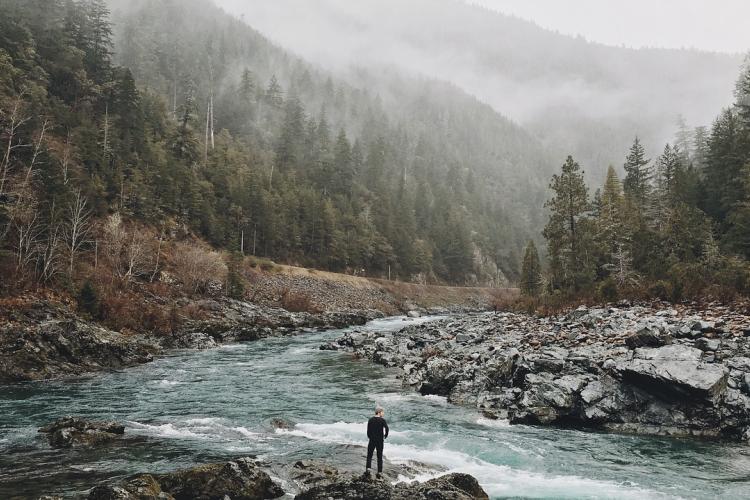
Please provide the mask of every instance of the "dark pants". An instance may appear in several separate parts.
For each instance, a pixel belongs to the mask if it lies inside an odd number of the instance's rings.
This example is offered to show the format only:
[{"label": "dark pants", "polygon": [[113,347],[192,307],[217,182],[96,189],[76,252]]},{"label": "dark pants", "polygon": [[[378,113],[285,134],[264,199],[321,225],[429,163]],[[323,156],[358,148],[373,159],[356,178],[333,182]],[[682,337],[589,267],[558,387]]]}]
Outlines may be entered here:
[{"label": "dark pants", "polygon": [[377,449],[377,457],[378,473],[381,473],[383,469],[383,455],[384,441],[382,440],[376,441],[371,439],[368,444],[367,459],[366,465],[367,469],[371,468],[373,453]]}]

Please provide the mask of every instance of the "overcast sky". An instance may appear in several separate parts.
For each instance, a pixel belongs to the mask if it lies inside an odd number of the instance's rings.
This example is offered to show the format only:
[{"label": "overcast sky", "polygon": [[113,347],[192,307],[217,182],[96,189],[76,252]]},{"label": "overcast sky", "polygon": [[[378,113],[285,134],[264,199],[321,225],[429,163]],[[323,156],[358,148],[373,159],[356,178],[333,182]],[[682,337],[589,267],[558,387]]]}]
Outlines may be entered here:
[{"label": "overcast sky", "polygon": [[672,48],[691,47],[714,51],[744,53],[750,50],[750,0],[467,0],[502,12],[511,14],[533,21],[540,26],[571,35],[582,35],[589,40],[614,45],[623,45],[636,48],[646,46]]}]

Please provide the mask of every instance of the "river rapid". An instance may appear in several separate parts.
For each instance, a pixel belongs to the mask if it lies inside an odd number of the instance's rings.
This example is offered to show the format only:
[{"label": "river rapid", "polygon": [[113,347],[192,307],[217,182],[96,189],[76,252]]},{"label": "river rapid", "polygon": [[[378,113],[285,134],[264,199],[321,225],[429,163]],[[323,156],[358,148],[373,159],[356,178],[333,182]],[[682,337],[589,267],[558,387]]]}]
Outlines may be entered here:
[{"label": "river rapid", "polygon": [[[476,410],[449,405],[443,397],[421,396],[402,387],[396,372],[341,353],[318,350],[320,344],[341,335],[342,329],[224,346],[212,350],[175,352],[146,365],[116,373],[96,374],[73,380],[12,385],[0,387],[0,498],[35,498],[44,493],[81,494],[100,481],[122,478],[141,472],[159,472],[242,456],[255,456],[276,463],[290,463],[303,458],[318,458],[334,463],[352,455],[352,446],[365,445],[365,423],[376,404],[384,405],[391,430],[384,456],[395,463],[413,461],[432,464],[444,471],[466,472],[475,476],[492,498],[750,498],[750,448],[745,445],[631,436],[520,426],[484,419]],[[67,414],[125,423],[127,438],[115,444],[94,449],[50,450],[37,428]],[[421,319],[391,318],[373,321],[361,328],[389,332]],[[271,418],[282,418],[297,424],[285,431],[272,428]],[[425,472],[418,480],[439,472]]]}]

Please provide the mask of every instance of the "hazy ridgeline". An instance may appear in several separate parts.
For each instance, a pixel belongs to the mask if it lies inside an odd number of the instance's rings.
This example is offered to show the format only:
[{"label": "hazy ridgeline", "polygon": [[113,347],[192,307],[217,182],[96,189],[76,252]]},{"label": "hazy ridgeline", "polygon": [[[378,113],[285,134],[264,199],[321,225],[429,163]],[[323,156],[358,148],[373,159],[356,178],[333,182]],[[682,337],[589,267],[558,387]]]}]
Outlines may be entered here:
[{"label": "hazy ridgeline", "polygon": [[570,153],[579,159],[592,181],[603,182],[608,164],[619,166],[635,134],[641,137],[649,154],[656,155],[673,136],[681,114],[690,126],[709,125],[718,110],[729,104],[742,56],[686,50],[634,49],[607,46],[545,30],[529,22],[455,0],[364,0],[353,2],[345,0],[279,0],[271,2],[260,0],[217,0],[217,4],[244,18],[250,25],[314,63],[345,72],[352,66],[387,65],[412,74],[420,74],[454,83],[533,132],[559,159]]}]

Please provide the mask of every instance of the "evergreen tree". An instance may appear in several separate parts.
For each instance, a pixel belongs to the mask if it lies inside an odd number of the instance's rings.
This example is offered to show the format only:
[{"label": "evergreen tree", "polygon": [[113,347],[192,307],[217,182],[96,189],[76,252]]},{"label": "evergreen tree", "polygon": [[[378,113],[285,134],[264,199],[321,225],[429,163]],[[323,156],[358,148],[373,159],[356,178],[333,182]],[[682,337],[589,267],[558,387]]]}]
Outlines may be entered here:
[{"label": "evergreen tree", "polygon": [[709,140],[709,153],[708,162],[704,172],[706,190],[705,209],[707,213],[719,221],[724,221],[734,205],[742,199],[742,180],[740,174],[742,168],[745,163],[741,149],[741,135],[737,115],[732,109],[725,109],[714,123]]},{"label": "evergreen tree", "polygon": [[693,165],[695,169],[701,172],[705,169],[708,163],[709,152],[708,139],[708,133],[705,126],[700,126],[695,128],[693,136],[694,141],[693,144]]},{"label": "evergreen tree", "polygon": [[562,173],[553,176],[550,186],[554,196],[544,205],[550,210],[550,217],[543,233],[548,243],[553,288],[579,290],[590,277],[591,270],[588,265],[585,245],[588,239],[588,225],[581,219],[590,209],[588,191],[579,164],[569,155],[562,167]]},{"label": "evergreen tree", "polygon": [[600,254],[600,267],[605,268],[613,263],[614,256],[619,252],[627,252],[628,240],[625,225],[625,206],[622,185],[613,167],[611,165],[608,169],[606,180],[600,195],[596,224],[596,239]]},{"label": "evergreen tree", "polygon": [[636,137],[627,157],[624,166],[626,174],[623,185],[625,195],[628,200],[635,208],[636,213],[640,216],[646,206],[649,199],[650,189],[650,180],[652,175],[649,167],[650,159],[646,158],[645,151],[638,137]]},{"label": "evergreen tree", "polygon": [[541,271],[541,266],[537,250],[533,240],[530,240],[526,247],[522,264],[520,286],[521,293],[526,296],[535,297],[539,296],[541,289],[542,276]]}]

